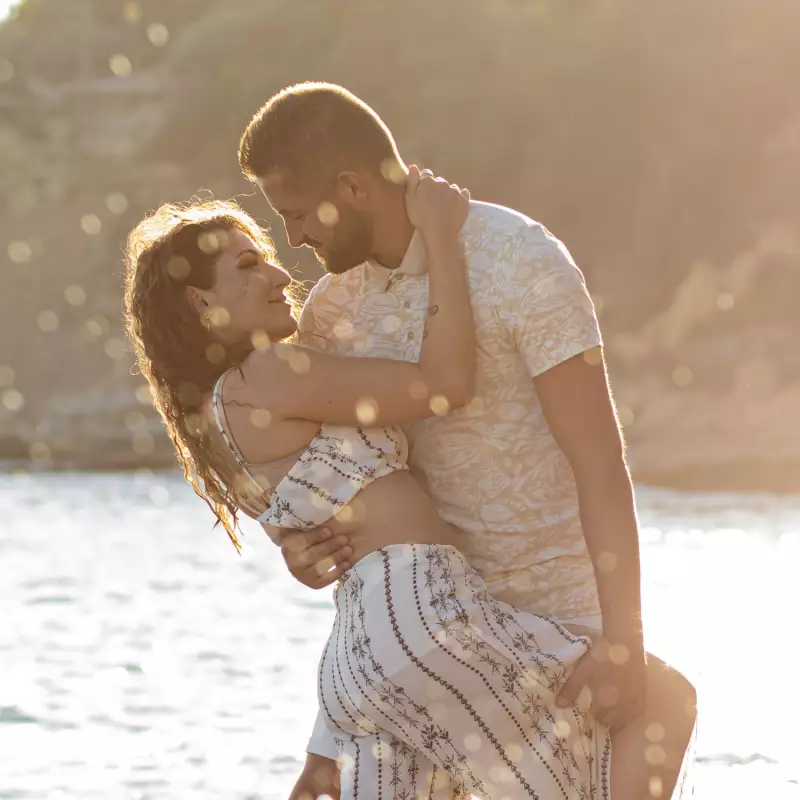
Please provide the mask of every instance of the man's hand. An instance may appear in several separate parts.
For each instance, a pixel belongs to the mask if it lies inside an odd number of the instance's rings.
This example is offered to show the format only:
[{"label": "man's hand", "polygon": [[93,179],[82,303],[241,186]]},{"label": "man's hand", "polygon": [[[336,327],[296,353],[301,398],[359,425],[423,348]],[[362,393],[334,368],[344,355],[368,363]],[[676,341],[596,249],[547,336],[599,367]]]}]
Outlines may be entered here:
[{"label": "man's hand", "polygon": [[[622,728],[641,713],[643,707],[646,687],[646,655],[639,641],[630,646],[620,643],[612,643],[599,634],[591,632],[592,648],[578,663],[557,697],[557,704],[562,707],[571,705],[588,694],[591,704],[588,710],[600,722],[615,731]],[[579,702],[581,709],[585,709],[584,702]]]},{"label": "man's hand", "polygon": [[289,571],[299,582],[312,589],[320,589],[333,583],[353,565],[348,560],[354,551],[349,544],[347,536],[341,535],[334,536],[330,528],[322,527],[308,531],[298,531],[285,535],[281,540],[281,551]]},{"label": "man's hand", "polygon": [[340,794],[339,766],[336,761],[317,755],[309,753],[302,773],[294,787],[289,800],[316,800],[321,797],[327,797],[333,800],[339,800]]}]

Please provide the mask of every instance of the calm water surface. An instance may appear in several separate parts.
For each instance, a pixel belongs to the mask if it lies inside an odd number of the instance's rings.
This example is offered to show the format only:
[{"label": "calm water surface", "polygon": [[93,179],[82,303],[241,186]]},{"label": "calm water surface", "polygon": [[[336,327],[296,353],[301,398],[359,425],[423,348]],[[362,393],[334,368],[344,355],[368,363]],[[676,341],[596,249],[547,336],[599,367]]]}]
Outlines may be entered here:
[{"label": "calm water surface", "polygon": [[[207,508],[176,475],[0,475],[0,799],[205,800],[285,800],[297,772],[315,711],[314,670],[333,615],[328,589],[315,593],[294,582],[257,526],[246,524],[248,548],[239,558],[221,530],[212,530]],[[647,644],[692,677],[700,690],[699,762],[695,781],[699,800],[800,799],[800,694],[796,631],[800,607],[800,498],[695,495],[640,489]]]}]

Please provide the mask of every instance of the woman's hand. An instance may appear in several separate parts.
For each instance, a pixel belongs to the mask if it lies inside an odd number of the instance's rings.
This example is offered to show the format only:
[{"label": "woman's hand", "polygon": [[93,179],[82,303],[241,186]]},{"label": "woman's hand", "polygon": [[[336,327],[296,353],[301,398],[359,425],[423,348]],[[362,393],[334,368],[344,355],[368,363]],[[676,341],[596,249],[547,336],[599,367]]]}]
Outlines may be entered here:
[{"label": "woman's hand", "polygon": [[443,178],[434,176],[430,170],[420,170],[413,164],[409,169],[406,187],[406,203],[409,219],[420,232],[428,246],[442,242],[449,244],[455,241],[467,218],[470,196],[468,191],[448,182]]}]

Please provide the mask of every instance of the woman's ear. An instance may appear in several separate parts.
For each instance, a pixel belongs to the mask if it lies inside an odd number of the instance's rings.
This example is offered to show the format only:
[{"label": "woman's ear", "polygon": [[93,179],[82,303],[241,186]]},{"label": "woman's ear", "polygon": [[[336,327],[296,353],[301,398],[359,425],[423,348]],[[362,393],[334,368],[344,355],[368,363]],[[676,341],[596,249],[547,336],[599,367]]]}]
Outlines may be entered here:
[{"label": "woman's ear", "polygon": [[196,313],[201,314],[209,310],[210,303],[204,291],[195,287],[190,286],[185,288],[185,295],[190,305]]}]

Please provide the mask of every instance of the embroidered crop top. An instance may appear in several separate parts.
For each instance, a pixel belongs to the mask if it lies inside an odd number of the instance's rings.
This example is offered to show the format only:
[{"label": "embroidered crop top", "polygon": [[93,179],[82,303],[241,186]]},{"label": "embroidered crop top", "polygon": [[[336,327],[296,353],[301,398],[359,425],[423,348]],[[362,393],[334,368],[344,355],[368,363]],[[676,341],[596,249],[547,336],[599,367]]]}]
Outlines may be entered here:
[{"label": "embroidered crop top", "polygon": [[[232,438],[220,395],[226,372],[217,381],[212,394],[211,410],[218,429],[244,476],[253,486],[252,496],[261,497],[270,506],[257,517],[262,524],[283,528],[311,529],[328,521],[370,483],[394,472],[407,470],[407,440],[399,427],[371,428],[322,424],[319,431],[304,449],[296,454],[268,464],[257,465],[246,461]],[[253,475],[253,469],[268,475],[273,486],[265,486],[265,477]]]}]

